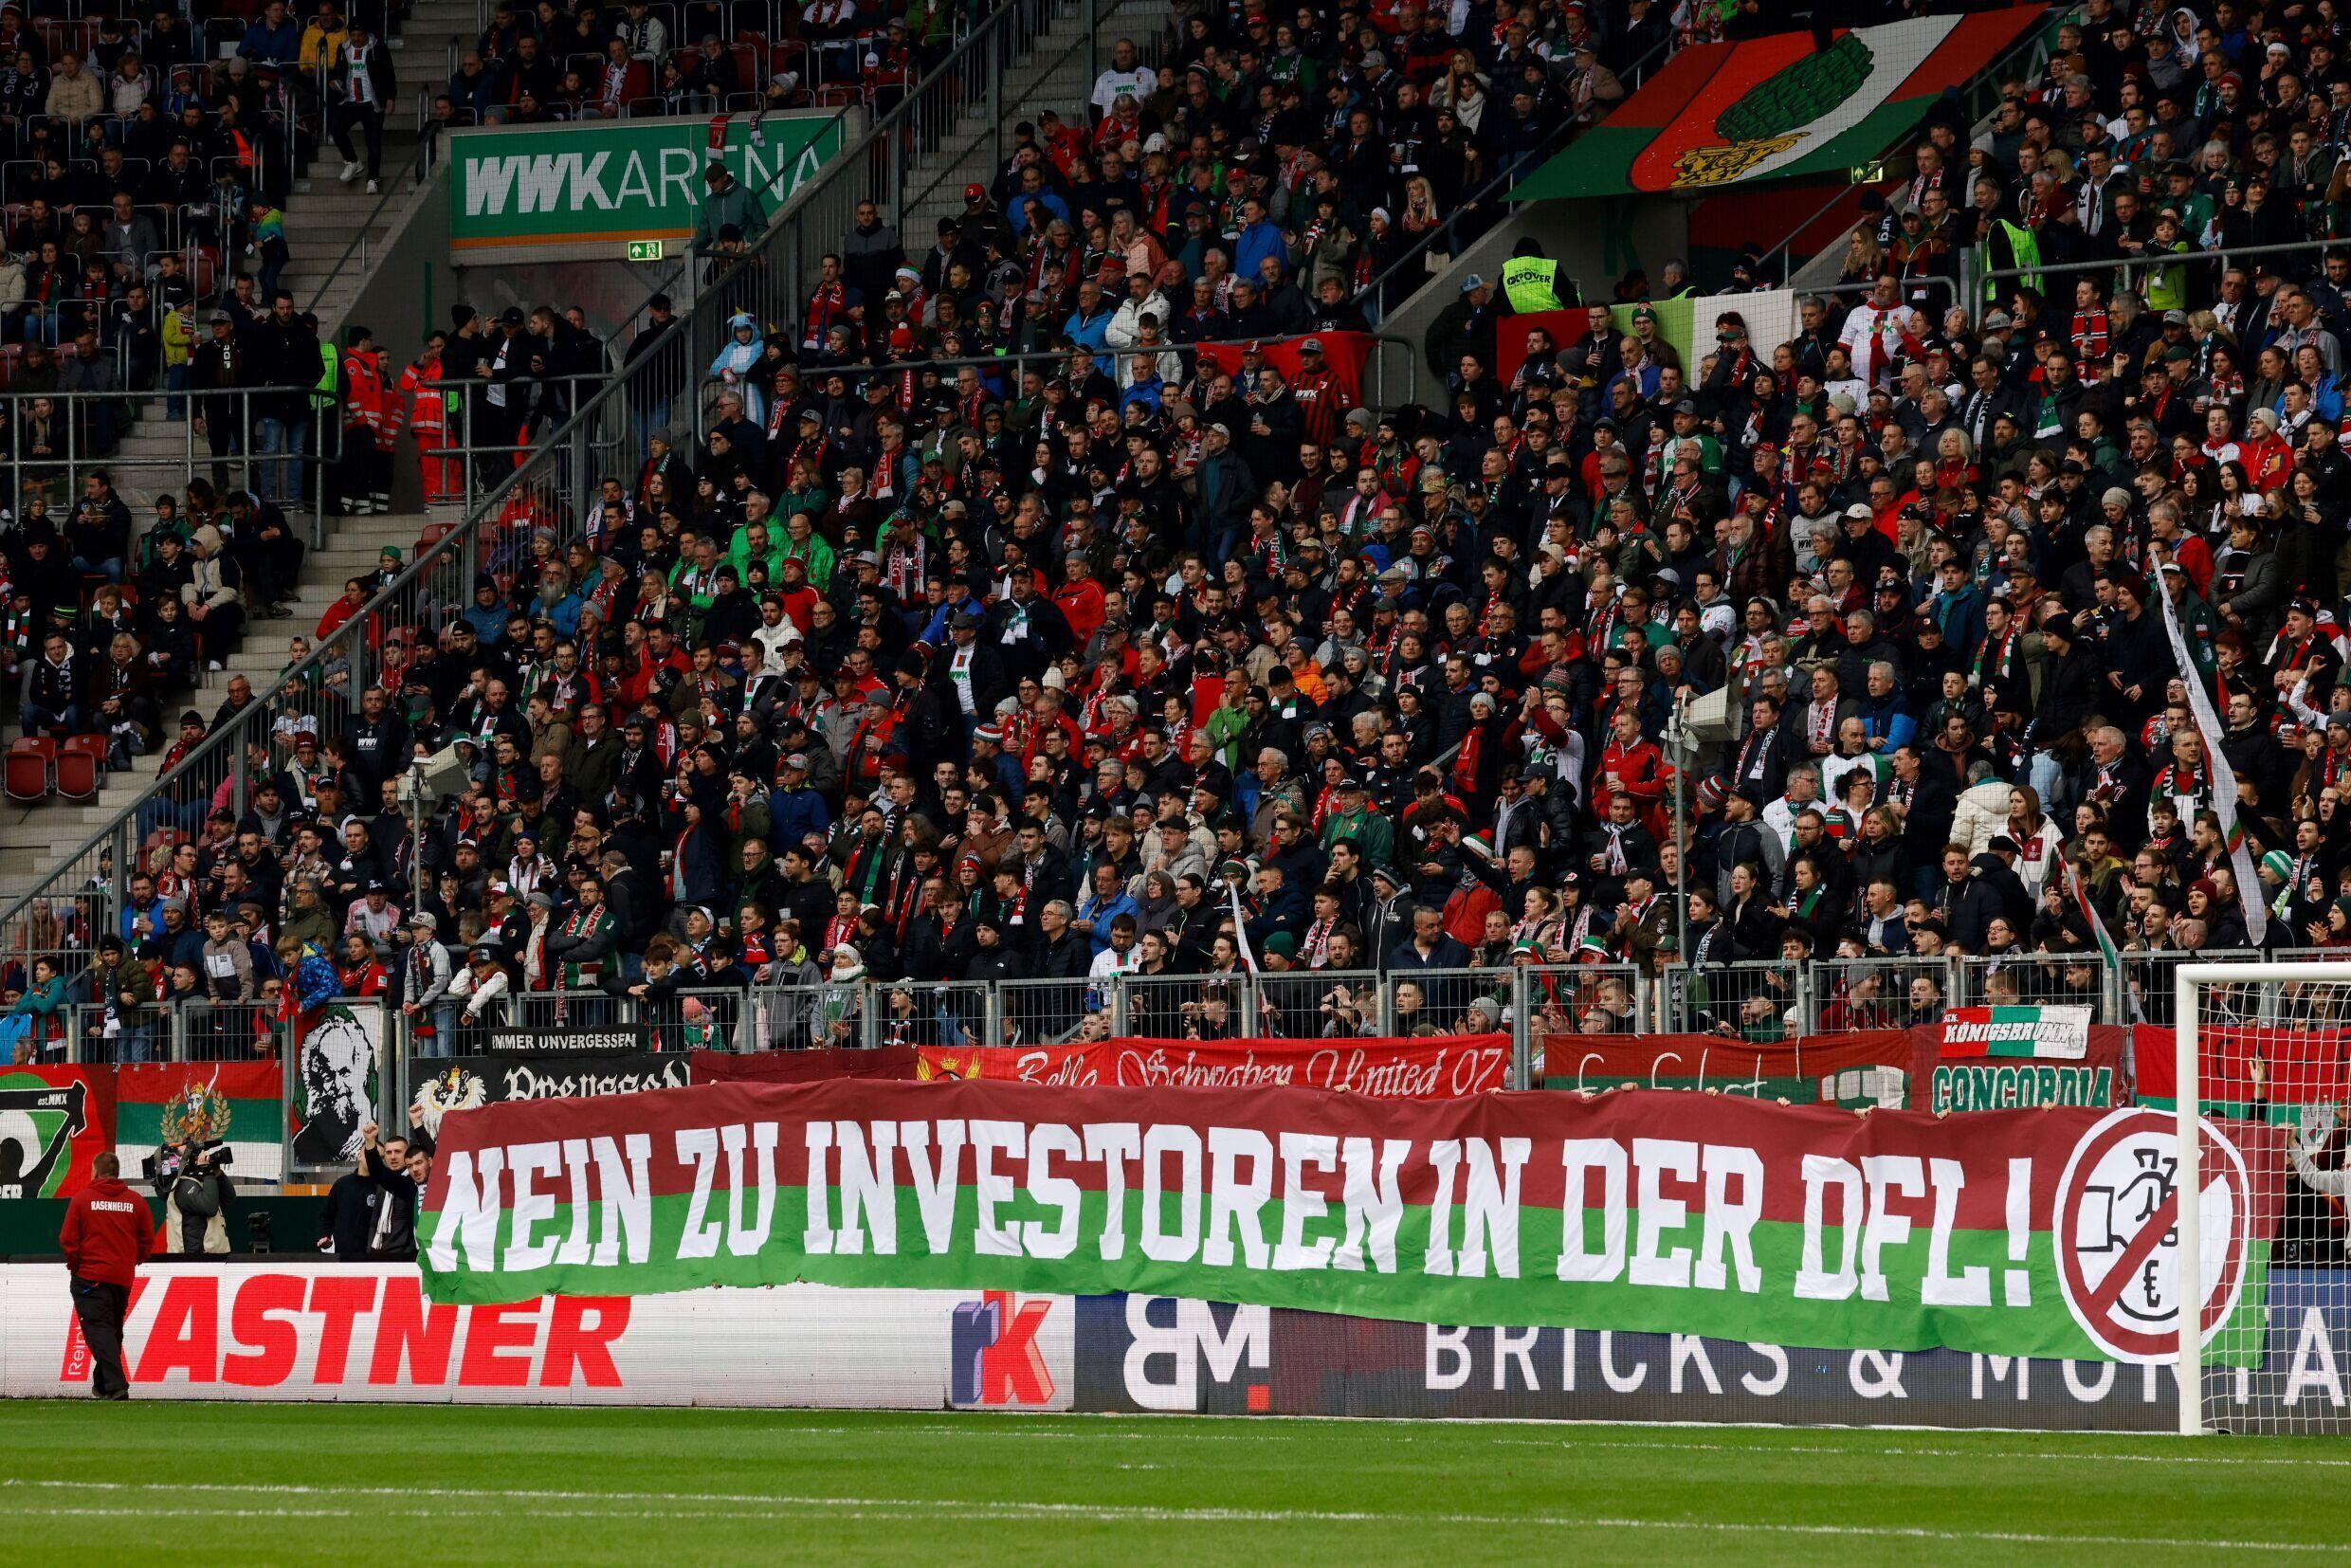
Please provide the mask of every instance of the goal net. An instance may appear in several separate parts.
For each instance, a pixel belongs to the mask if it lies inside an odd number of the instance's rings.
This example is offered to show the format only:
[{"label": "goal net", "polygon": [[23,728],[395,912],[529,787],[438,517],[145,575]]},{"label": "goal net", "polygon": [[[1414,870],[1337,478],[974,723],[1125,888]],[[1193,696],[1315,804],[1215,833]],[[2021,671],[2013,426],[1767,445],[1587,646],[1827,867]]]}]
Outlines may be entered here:
[{"label": "goal net", "polygon": [[[2109,1232],[2104,1252],[2077,1244],[2083,1296],[2123,1350],[2143,1343],[2135,1331],[2167,1332],[2179,1371],[2182,1431],[2351,1432],[2351,1268],[2344,1245],[2351,1147],[2343,1113],[2351,1050],[2351,960],[2335,963],[2186,964],[2178,971],[2174,1060],[2138,1063],[2142,1103],[2170,1112],[2166,1140],[2150,1127],[2090,1154],[2099,1163],[2083,1189],[2111,1193],[2102,1209]],[[2192,1283],[2179,1260],[2198,1259]]]}]

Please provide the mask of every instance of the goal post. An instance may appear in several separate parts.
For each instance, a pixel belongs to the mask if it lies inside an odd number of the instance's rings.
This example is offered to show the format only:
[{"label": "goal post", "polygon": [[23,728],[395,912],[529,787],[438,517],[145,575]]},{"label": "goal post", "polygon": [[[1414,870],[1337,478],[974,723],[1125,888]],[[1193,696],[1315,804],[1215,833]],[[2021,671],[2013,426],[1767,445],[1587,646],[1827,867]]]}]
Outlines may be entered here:
[{"label": "goal post", "polygon": [[[2216,1431],[2351,1433],[2351,1256],[2344,1251],[2343,1203],[2351,1184],[2341,1114],[2351,1060],[2351,953],[2339,962],[2182,962],[2174,976],[2170,1204],[2177,1207],[2168,1279],[2158,1257],[2142,1261],[2149,1295],[2167,1289],[2175,1335],[2179,1431],[2188,1436]],[[2142,1092],[2152,1079],[2160,1080],[2141,1063]]]}]

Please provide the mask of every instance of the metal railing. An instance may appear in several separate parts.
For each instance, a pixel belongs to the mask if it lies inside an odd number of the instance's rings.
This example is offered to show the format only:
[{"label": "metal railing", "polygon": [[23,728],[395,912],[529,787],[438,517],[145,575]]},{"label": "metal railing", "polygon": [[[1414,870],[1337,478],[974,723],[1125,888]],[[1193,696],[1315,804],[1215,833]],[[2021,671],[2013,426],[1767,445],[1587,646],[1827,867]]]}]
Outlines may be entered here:
[{"label": "metal railing", "polygon": [[[2090,262],[2045,262],[2030,267],[1992,268],[1984,264],[1989,253],[1988,246],[1974,246],[1960,253],[1959,289],[1972,324],[1979,325],[1984,315],[2001,302],[1998,283],[2088,274],[2123,278],[2175,266],[2218,273],[2243,260],[2297,254],[2318,260],[2326,252],[2343,248],[2351,240],[2331,238],[2254,246],[2193,248],[2123,261],[2108,259]],[[2039,290],[2046,300],[2050,292],[2044,286]]]},{"label": "metal railing", "polygon": [[[99,472],[114,477],[118,492],[129,494],[128,475],[170,473],[173,490],[208,470],[217,490],[247,489],[294,519],[308,517],[310,543],[319,542],[333,467],[343,456],[342,421],[313,416],[309,404],[315,389],[264,387],[200,391],[168,384],[155,389],[98,392],[0,392],[0,416],[8,420],[9,440],[0,457],[9,489],[20,501],[40,496],[60,518],[68,514],[86,479]],[[135,430],[159,425],[179,430],[181,449],[174,455],[128,455],[120,448]],[[288,400],[307,416],[292,420],[261,411],[264,399]],[[164,406],[161,421],[137,421],[137,406],[159,399]]]}]

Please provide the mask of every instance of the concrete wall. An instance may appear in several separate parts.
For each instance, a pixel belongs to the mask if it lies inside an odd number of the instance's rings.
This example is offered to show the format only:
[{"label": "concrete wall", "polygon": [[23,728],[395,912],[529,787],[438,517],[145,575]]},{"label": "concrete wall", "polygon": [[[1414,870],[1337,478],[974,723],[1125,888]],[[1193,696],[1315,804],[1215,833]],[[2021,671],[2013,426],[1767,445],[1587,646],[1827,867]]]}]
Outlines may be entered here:
[{"label": "concrete wall", "polygon": [[1686,253],[1688,203],[1676,199],[1644,196],[1591,201],[1542,202],[1513,208],[1505,218],[1385,319],[1379,332],[1404,337],[1421,351],[1423,404],[1433,402],[1450,367],[1430,363],[1423,347],[1430,326],[1441,311],[1459,297],[1461,279],[1474,272],[1492,282],[1521,238],[1533,236],[1574,278],[1587,298],[1609,299],[1617,277],[1637,266],[1654,276],[1665,262]]}]

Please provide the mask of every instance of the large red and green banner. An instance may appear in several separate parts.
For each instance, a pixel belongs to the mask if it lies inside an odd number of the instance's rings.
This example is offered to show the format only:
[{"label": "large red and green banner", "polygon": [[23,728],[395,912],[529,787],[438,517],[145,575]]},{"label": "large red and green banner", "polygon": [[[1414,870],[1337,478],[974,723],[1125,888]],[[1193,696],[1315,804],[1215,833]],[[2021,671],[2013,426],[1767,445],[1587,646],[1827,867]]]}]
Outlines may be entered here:
[{"label": "large red and green banner", "polygon": [[1983,73],[2046,14],[2045,8],[2031,5],[1967,16],[1922,17],[1843,32],[1822,52],[1810,32],[1789,32],[1748,41],[1685,47],[1608,117],[1509,193],[1513,201],[1682,191],[1703,192],[1743,182],[1840,172],[1880,157],[1916,126],[1933,98]]},{"label": "large red and green banner", "polygon": [[1220,1040],[1126,1038],[1045,1047],[920,1047],[917,1076],[921,1079],[1016,1080],[1063,1087],[1312,1088],[1385,1099],[1447,1098],[1506,1088],[1511,1042],[1502,1033],[1431,1037],[1371,1037],[1302,1040],[1259,1037]]},{"label": "large red and green banner", "polygon": [[[727,1085],[634,1096],[500,1104],[447,1116],[422,1223],[427,1286],[435,1302],[486,1303],[793,1283],[1064,1293],[1141,1292],[1407,1321],[1681,1333],[1821,1347],[2160,1361],[2175,1343],[2183,1295],[2208,1333],[2260,1308],[2279,1182],[2248,1177],[2282,1159],[2281,1133],[2254,1124],[2205,1128],[2202,1267],[2179,1269],[2171,1118],[2149,1110],[2048,1109],[1949,1119],[1642,1090],[1392,1102],[1300,1090],[1071,1089],[985,1081]],[[2259,1345],[2242,1321],[2222,1345]]]},{"label": "large red and green banner", "polygon": [[232,1152],[231,1174],[241,1180],[280,1180],[283,1172],[283,1069],[277,1061],[135,1065],[117,1068],[115,1141],[125,1171],[133,1174],[161,1145],[192,1140],[226,1141]]},{"label": "large red and green banner", "polygon": [[70,1197],[88,1182],[92,1158],[113,1146],[115,1121],[114,1069],[106,1067],[29,1066],[0,1067],[0,1201]]}]

